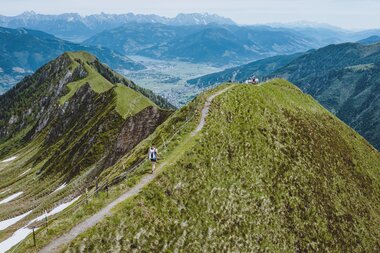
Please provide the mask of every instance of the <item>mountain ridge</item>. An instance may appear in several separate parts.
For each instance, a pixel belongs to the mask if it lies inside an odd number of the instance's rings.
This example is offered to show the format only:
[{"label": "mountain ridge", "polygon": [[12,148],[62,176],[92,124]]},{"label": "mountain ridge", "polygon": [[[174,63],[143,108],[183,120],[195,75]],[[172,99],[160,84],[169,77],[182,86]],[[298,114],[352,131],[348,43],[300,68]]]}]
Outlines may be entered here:
[{"label": "mountain ridge", "polygon": [[379,130],[380,124],[378,115],[380,111],[378,106],[379,102],[378,91],[380,84],[380,79],[378,72],[380,61],[380,44],[363,45],[358,43],[343,43],[329,46],[292,56],[280,56],[266,59],[194,79],[188,81],[189,84],[203,87],[231,80],[242,82],[254,75],[261,79],[279,77],[287,79],[318,100],[325,107],[369,140],[376,148],[380,148]]},{"label": "mountain ridge", "polygon": [[7,194],[17,194],[18,198],[1,204],[0,220],[7,222],[14,217],[26,214],[24,219],[8,226],[0,234],[0,241],[7,243],[6,238],[13,238],[12,234],[21,232],[46,210],[51,210],[62,204],[77,200],[85,193],[87,188],[97,187],[97,177],[108,169],[113,167],[122,157],[130,155],[136,159],[131,153],[137,145],[146,138],[173,113],[174,107],[163,98],[146,89],[141,88],[104,65],[94,56],[86,52],[66,52],[37,70],[33,75],[27,77],[9,91],[0,96],[0,165],[1,189],[0,198],[6,198]]},{"label": "mountain ridge", "polygon": [[118,53],[107,48],[100,47],[86,46],[64,41],[44,32],[25,29],[9,29],[0,27],[0,76],[0,94],[11,87],[25,76],[32,74],[35,70],[58,56],[66,51],[89,51],[97,55],[103,61],[107,64],[116,69],[140,70],[146,68],[141,64],[136,62]]},{"label": "mountain ridge", "polygon": [[[183,25],[203,25],[212,23],[227,24],[236,24],[231,19],[222,17],[215,14],[202,13],[182,13],[172,18],[165,17],[152,14],[148,15],[131,13],[123,14],[108,14],[104,13],[82,16],[77,13],[67,13],[55,15],[38,14],[32,11],[28,12],[25,12],[19,15],[11,17],[7,16],[0,16],[0,26],[12,28],[26,27],[44,31],[55,35],[64,39],[80,42],[89,37],[104,30],[112,29],[127,23],[133,22],[142,23],[160,23],[170,25],[182,26]],[[57,30],[58,27],[62,29]]]},{"label": "mountain ridge", "polygon": [[[260,86],[237,85],[214,100],[204,128],[184,150],[179,151],[175,161],[163,159],[162,163],[166,168],[162,174],[135,197],[117,206],[110,216],[82,234],[64,248],[70,252],[80,249],[85,252],[96,250],[154,251],[155,249],[180,250],[191,248],[196,251],[223,250],[232,251],[236,250],[305,251],[340,251],[346,249],[376,251],[379,217],[378,193],[380,189],[378,171],[379,153],[364,139],[295,86],[282,80],[274,79]],[[182,139],[184,143],[192,133],[205,102],[209,96],[226,87],[222,86],[201,95],[189,105],[197,107],[197,116],[191,127],[185,128]],[[112,238],[100,244],[98,238]],[[120,242],[115,235],[122,235],[124,239]],[[177,112],[171,118],[177,117],[182,112]],[[185,107],[180,111],[185,112],[190,110]]]},{"label": "mountain ridge", "polygon": [[292,31],[286,31],[265,26],[255,27],[211,24],[204,26],[186,26],[186,30],[182,27],[170,26],[162,24],[144,24],[130,23],[117,28],[100,33],[83,42],[87,45],[98,46],[108,45],[110,48],[128,55],[140,55],[157,59],[189,61],[195,63],[208,63],[217,66],[236,63],[244,63],[253,59],[260,59],[279,54],[289,54],[304,51],[319,46],[319,44],[315,44],[313,40],[299,33]]}]

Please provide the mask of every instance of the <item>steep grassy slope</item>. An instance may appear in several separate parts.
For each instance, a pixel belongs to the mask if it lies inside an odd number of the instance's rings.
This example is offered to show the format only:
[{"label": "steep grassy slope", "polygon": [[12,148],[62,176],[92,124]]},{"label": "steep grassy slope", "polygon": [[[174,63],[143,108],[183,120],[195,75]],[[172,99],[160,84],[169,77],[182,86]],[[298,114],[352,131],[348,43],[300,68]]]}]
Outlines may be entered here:
[{"label": "steep grassy slope", "polygon": [[[33,242],[31,236],[22,242],[15,252],[35,252],[39,250],[48,243],[55,240],[57,236],[66,234],[75,225],[84,219],[93,214],[136,184],[143,177],[151,170],[151,164],[147,161],[143,161],[146,157],[147,152],[147,147],[153,143],[157,144],[161,158],[169,159],[172,161],[182,153],[185,149],[182,144],[187,143],[186,147],[193,142],[188,142],[188,133],[194,129],[197,122],[198,114],[203,104],[198,101],[204,101],[209,94],[202,94],[197,101],[192,101],[189,105],[174,112],[175,116],[171,117],[158,127],[149,137],[142,141],[135,147],[118,160],[113,166],[103,170],[98,177],[100,187],[109,181],[109,198],[104,189],[99,193],[99,197],[92,196],[86,205],[82,200],[82,205],[74,206],[57,217],[55,221],[49,223],[49,231],[43,228],[37,231],[37,247],[33,247]],[[142,124],[138,124],[130,125],[134,120],[140,118],[139,114],[147,113],[143,111],[129,118],[124,123],[127,127],[123,130],[135,131],[143,126],[149,125],[150,121],[155,121],[155,114]],[[129,146],[116,141],[109,156],[105,158],[104,166],[108,166],[109,162],[114,162],[115,156],[120,155],[120,150]],[[178,149],[179,144],[183,147]],[[124,136],[122,132],[119,136]],[[132,137],[128,139],[134,141]],[[71,186],[75,185],[75,181],[72,185]]]},{"label": "steep grassy slope", "polygon": [[286,66],[274,72],[271,76],[283,77],[294,83],[305,92],[311,95],[316,99],[324,106],[357,131],[379,150],[380,146],[380,95],[379,91],[380,87],[380,44],[366,45],[348,43],[346,44],[334,45],[314,51],[308,53],[295,60]]},{"label": "steep grassy slope", "polygon": [[[70,52],[62,55],[40,69],[32,76],[25,79],[11,90],[0,97],[0,199],[2,200],[15,193],[23,192],[20,197],[8,203],[1,204],[0,221],[20,215],[29,211],[33,211],[26,219],[4,231],[0,231],[0,242],[27,221],[40,214],[44,210],[50,210],[55,206],[83,193],[86,187],[92,187],[95,183],[95,177],[114,164],[154,131],[172,112],[172,106],[162,98],[124,78],[99,62],[97,58],[85,52]],[[62,190],[56,191],[62,185],[68,185]]]},{"label": "steep grassy slope", "polygon": [[[112,216],[85,233],[68,246],[65,252],[94,252],[123,251],[130,252],[175,251],[221,251],[225,252],[242,251],[292,252],[296,251],[379,252],[380,200],[380,154],[359,135],[294,86],[284,81],[275,80],[260,86],[238,85],[214,100],[205,127],[192,143],[178,153],[175,160],[163,160],[169,164],[163,173],[137,197],[117,207]],[[189,105],[196,109],[197,115],[204,102],[205,96],[201,96]],[[175,122],[177,117],[187,112],[191,119],[192,112],[186,107],[168,119]],[[193,129],[185,128],[181,135],[187,136]],[[160,127],[160,134],[165,134]]]},{"label": "steep grassy slope", "polygon": [[190,84],[204,87],[231,80],[243,81],[253,74],[262,79],[277,77],[285,78],[299,87],[305,92],[311,95],[331,112],[357,131],[379,150],[380,146],[380,98],[379,94],[380,82],[380,43],[369,45],[364,45],[356,43],[346,43],[344,44],[332,45],[317,50],[313,50],[299,55],[281,56],[269,58],[220,72],[189,80]]}]

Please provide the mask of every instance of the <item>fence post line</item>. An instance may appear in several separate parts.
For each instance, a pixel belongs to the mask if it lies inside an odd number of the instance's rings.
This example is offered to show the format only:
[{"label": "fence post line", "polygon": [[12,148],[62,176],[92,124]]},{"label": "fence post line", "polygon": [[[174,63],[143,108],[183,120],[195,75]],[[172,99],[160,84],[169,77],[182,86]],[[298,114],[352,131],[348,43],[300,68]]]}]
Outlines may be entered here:
[{"label": "fence post line", "polygon": [[164,147],[165,150],[166,148],[166,143],[162,135],[161,136],[163,141]]},{"label": "fence post line", "polygon": [[95,195],[97,198],[98,194],[98,180],[99,180],[97,176],[96,178],[96,184]]},{"label": "fence post line", "polygon": [[106,181],[106,185],[107,199],[109,197],[109,193],[108,184],[108,177]]},{"label": "fence post line", "polygon": [[35,228],[34,225],[32,228],[33,232],[33,236],[34,246],[36,246],[36,242],[35,233]]},{"label": "fence post line", "polygon": [[47,212],[45,209],[45,222],[47,233],[48,231],[48,219]]},{"label": "fence post line", "polygon": [[88,189],[86,186],[85,198],[86,206],[88,203]]}]

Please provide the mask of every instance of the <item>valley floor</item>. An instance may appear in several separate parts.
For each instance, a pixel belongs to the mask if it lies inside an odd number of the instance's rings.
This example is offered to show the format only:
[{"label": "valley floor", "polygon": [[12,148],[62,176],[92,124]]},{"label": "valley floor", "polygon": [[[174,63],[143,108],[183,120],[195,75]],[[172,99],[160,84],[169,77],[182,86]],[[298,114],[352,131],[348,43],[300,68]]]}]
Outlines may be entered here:
[{"label": "valley floor", "polygon": [[127,56],[130,58],[145,65],[147,69],[139,71],[122,71],[121,73],[142,87],[150,89],[156,93],[168,99],[173,104],[179,107],[184,105],[192,99],[195,95],[199,94],[202,90],[194,86],[187,85],[187,80],[219,71],[220,71],[226,67],[216,67],[206,64],[197,64],[179,61],[167,61],[151,59],[146,57],[138,56]]}]

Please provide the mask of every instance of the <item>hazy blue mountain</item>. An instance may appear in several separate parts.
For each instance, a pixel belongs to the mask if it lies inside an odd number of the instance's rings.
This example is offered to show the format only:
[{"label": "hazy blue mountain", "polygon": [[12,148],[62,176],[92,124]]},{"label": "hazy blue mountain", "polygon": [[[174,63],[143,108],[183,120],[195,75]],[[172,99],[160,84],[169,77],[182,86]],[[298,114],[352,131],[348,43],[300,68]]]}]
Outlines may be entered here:
[{"label": "hazy blue mountain", "polygon": [[132,24],[128,24],[118,28],[100,33],[83,42],[88,45],[104,46],[106,45],[112,49],[129,54],[135,54],[160,59],[170,60],[177,59],[198,63],[210,63],[214,65],[237,64],[280,54],[292,54],[314,48],[320,47],[320,44],[309,38],[299,33],[292,31],[286,31],[265,26],[258,26],[250,27],[212,24],[204,26],[186,26],[186,28],[177,26],[170,26],[162,24],[143,24],[136,23]]},{"label": "hazy blue mountain", "polygon": [[[206,29],[201,30],[187,36],[179,40],[171,40],[168,44],[156,46],[143,51],[142,54],[167,59],[180,59],[192,62],[203,62],[212,63],[216,65],[222,65],[246,62],[255,59],[261,59],[270,56],[281,54],[291,54],[297,52],[304,51],[314,47],[320,46],[308,38],[294,32],[288,31],[286,32],[279,30],[266,27],[249,27],[227,26],[211,26]],[[160,52],[155,56],[154,52]]]},{"label": "hazy blue mountain", "polygon": [[101,46],[108,45],[106,46],[112,49],[127,54],[139,54],[139,52],[145,49],[150,48],[156,45],[164,45],[173,40],[184,37],[196,31],[201,30],[203,26],[187,26],[185,30],[182,27],[165,25],[160,23],[142,23],[132,22],[111,30],[107,30],[100,33],[83,42],[85,45]]},{"label": "hazy blue mountain", "polygon": [[350,43],[336,45],[332,45],[315,51],[311,51],[295,60],[286,66],[274,72],[272,76],[284,77],[293,82],[304,91],[310,94],[329,110],[335,114],[342,120],[356,130],[378,149],[380,149],[380,44],[365,45]]},{"label": "hazy blue mountain", "polygon": [[256,61],[243,65],[227,69],[223,71],[207,75],[197,78],[192,79],[187,81],[189,84],[198,86],[199,87],[205,87],[225,82],[242,82],[248,79],[253,75],[260,77],[266,76],[272,73],[276,70],[288,64],[295,59],[302,55],[304,53],[296,53],[298,54],[287,55],[283,55],[271,57]]},{"label": "hazy blue mountain", "polygon": [[48,15],[38,14],[32,11],[33,12],[25,12],[15,17],[0,16],[0,26],[11,28],[20,28],[20,27],[39,30],[52,34],[60,38],[76,42],[80,42],[100,32],[118,27],[127,23],[159,23],[176,26],[191,25],[205,25],[213,23],[230,25],[235,24],[231,19],[212,14],[205,13],[179,14],[173,18],[169,18],[156,15],[146,15],[129,13],[125,14],[109,14],[103,13],[91,15],[83,17],[76,13],[66,13],[58,15]]},{"label": "hazy blue mountain", "polygon": [[333,44],[337,44],[347,42],[356,42],[367,38],[371,36],[376,36],[380,35],[380,29],[373,29],[358,31],[353,31],[344,29],[327,24],[302,21],[300,22],[286,23],[282,24],[280,23],[268,24],[269,26],[274,27],[285,29],[289,29],[303,34],[321,43],[326,43],[326,45]]},{"label": "hazy blue mountain", "polygon": [[121,69],[138,70],[146,67],[114,51],[103,47],[85,46],[65,41],[43,32],[25,29],[18,29],[0,28],[0,93],[6,91],[26,75],[33,73],[35,70],[56,57],[66,51],[78,51],[83,50],[91,52],[108,65],[116,69]]},{"label": "hazy blue mountain", "polygon": [[375,44],[380,42],[380,36],[373,35],[375,36],[371,36],[365,39],[358,41],[358,43],[364,44],[366,45]]}]

